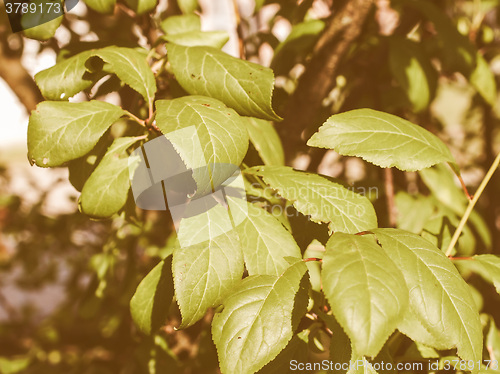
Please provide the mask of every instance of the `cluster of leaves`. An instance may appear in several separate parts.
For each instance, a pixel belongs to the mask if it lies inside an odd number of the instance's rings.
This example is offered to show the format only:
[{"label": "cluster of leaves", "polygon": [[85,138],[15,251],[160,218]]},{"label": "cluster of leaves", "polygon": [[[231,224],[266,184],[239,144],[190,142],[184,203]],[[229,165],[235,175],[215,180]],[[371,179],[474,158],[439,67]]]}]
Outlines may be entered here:
[{"label": "cluster of leaves", "polygon": [[[135,246],[144,232],[145,247],[151,246],[154,229],[166,230],[150,222],[155,219],[135,210],[129,176],[129,156],[134,149],[158,136],[167,136],[188,169],[196,169],[202,159],[209,165],[232,164],[242,167],[250,202],[227,196],[227,208],[217,204],[199,217],[180,220],[178,231],[213,238],[182,248],[173,233],[154,255],[162,260],[142,279],[130,301],[131,316],[139,329],[150,337],[142,344],[150,372],[166,367],[187,371],[197,365],[179,360],[169,348],[164,331],[159,331],[168,319],[180,312],[179,329],[194,329],[202,323],[207,333],[202,339],[209,352],[214,341],[221,373],[286,372],[292,359],[309,361],[308,351],[341,364],[350,360],[402,362],[432,359],[441,360],[454,356],[473,364],[471,372],[487,371],[483,361],[498,359],[500,339],[493,317],[479,314],[481,304],[477,291],[463,280],[473,271],[499,288],[500,258],[486,253],[492,241],[481,215],[472,215],[452,255],[469,256],[466,260],[450,259],[445,252],[452,241],[453,230],[466,211],[468,200],[454,184],[454,177],[442,163],[448,163],[458,177],[461,172],[447,146],[431,132],[397,116],[373,109],[350,109],[364,107],[383,108],[387,112],[418,113],[427,110],[436,92],[438,73],[430,56],[442,63],[442,73],[461,73],[488,104],[496,100],[496,83],[485,59],[433,2],[395,1],[402,18],[398,33],[371,41],[369,33],[350,58],[358,64],[346,64],[342,73],[347,82],[331,110],[343,112],[330,117],[308,141],[309,147],[335,150],[339,155],[359,157],[373,165],[410,172],[417,171],[432,195],[397,193],[395,201],[400,213],[396,228],[379,228],[377,210],[369,198],[351,191],[344,182],[310,172],[301,172],[284,165],[283,147],[271,121],[280,121],[271,104],[281,97],[285,102],[288,93],[277,91],[273,97],[274,70],[228,55],[220,50],[229,38],[225,32],[202,32],[194,1],[177,2],[184,14],[157,20],[155,27],[162,32],[150,50],[111,45],[61,53],[56,66],[36,74],[35,80],[45,99],[31,115],[28,131],[29,161],[41,167],[68,166],[71,184],[80,192],[79,209],[91,218],[112,218],[119,229],[105,247]],[[304,62],[327,20],[306,19],[311,1],[298,6],[281,7],[281,16],[296,20],[289,37],[276,47],[272,65],[276,74],[289,75],[296,62]],[[192,172],[198,195],[206,195],[222,186],[234,171],[222,169],[210,177]],[[369,56],[388,61],[388,71],[358,80],[359,66]],[[96,268],[100,281],[95,293],[103,295],[113,260],[105,251]],[[134,98],[129,105],[118,106],[101,100],[115,90]],[[219,223],[221,215],[246,216],[242,223],[224,231]],[[125,2],[138,15],[155,9],[155,1]],[[101,13],[115,9],[115,1],[88,1],[87,6]],[[201,147],[190,138],[168,135],[194,125]],[[282,211],[307,219],[316,228],[308,233]],[[83,91],[89,100],[71,103],[69,99]],[[432,26],[438,37],[425,28],[419,29],[420,22]],[[131,293],[126,286],[122,294],[130,299]],[[364,81],[379,81],[366,89]],[[387,96],[377,93],[387,88]],[[304,246],[298,236],[307,238]]]}]

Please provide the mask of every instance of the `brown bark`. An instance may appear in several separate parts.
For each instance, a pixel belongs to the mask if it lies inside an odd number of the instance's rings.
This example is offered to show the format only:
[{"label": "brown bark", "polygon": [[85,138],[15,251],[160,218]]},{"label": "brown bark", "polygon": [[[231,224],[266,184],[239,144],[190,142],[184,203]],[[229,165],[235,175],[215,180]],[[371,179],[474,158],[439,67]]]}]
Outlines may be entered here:
[{"label": "brown bark", "polygon": [[7,39],[10,33],[11,33],[8,24],[0,20],[0,76],[8,85],[24,106],[29,114],[43,98],[31,75],[26,71],[21,62],[21,55],[9,49]]},{"label": "brown bark", "polygon": [[297,152],[304,152],[307,138],[312,134],[306,130],[312,126],[316,129],[318,124],[314,122],[323,100],[335,86],[337,73],[341,60],[347,53],[351,45],[360,34],[373,4],[373,0],[350,0],[333,18],[319,39],[314,49],[312,58],[307,65],[305,71],[299,79],[298,85],[285,110],[283,123],[278,126],[284,146],[288,164]]}]

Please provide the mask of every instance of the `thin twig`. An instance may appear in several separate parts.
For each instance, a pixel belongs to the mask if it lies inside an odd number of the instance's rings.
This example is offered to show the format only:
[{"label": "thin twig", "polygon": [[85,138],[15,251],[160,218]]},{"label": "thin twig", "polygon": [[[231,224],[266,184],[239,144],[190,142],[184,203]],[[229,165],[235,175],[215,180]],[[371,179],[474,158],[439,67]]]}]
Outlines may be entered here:
[{"label": "thin twig", "polygon": [[120,3],[117,3],[117,7],[131,18],[135,18],[136,17],[136,13],[130,9],[128,8],[124,5]]},{"label": "thin twig", "polygon": [[463,190],[465,194],[469,201],[473,199],[473,196],[469,193],[467,188],[461,175],[457,175],[458,178],[461,184]]},{"label": "thin twig", "polygon": [[394,186],[392,170],[391,168],[385,168],[384,171],[385,187],[387,207],[389,220],[389,225],[392,227],[396,227],[397,221],[397,212],[395,204],[394,195]]},{"label": "thin twig", "polygon": [[373,234],[373,232],[369,231],[361,231],[363,232],[359,232],[354,235],[361,236],[367,235],[369,234]]},{"label": "thin twig", "polygon": [[499,153],[481,183],[472,200],[469,201],[469,204],[450,242],[445,254],[449,257],[460,236],[465,225],[474,207],[485,188],[492,176],[495,171],[498,167],[500,163],[500,153]]},{"label": "thin twig", "polygon": [[450,260],[473,260],[473,258],[471,257],[449,257]]},{"label": "thin twig", "polygon": [[145,127],[146,127],[146,122],[143,120],[142,120],[130,112],[126,110],[124,110],[126,115],[131,119],[135,121],[141,125]]}]

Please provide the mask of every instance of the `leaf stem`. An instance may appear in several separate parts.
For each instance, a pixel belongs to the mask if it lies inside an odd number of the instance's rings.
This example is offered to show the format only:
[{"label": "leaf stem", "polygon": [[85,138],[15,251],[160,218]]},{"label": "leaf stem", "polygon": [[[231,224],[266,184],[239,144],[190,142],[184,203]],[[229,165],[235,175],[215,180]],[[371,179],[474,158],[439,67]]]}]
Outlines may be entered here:
[{"label": "leaf stem", "polygon": [[323,260],[319,258],[306,258],[301,261],[306,262],[310,262],[315,261],[322,262]]},{"label": "leaf stem", "polygon": [[130,112],[124,109],[123,109],[126,115],[130,118],[138,123],[143,126],[146,127],[146,124],[144,120],[142,120]]},{"label": "leaf stem", "polygon": [[463,190],[469,201],[473,199],[473,196],[469,194],[469,193],[465,184],[461,176],[462,175],[457,175],[458,178],[461,184]]},{"label": "leaf stem", "polygon": [[149,114],[148,121],[152,119],[155,114],[153,104],[154,106],[153,102],[154,98],[150,98],[149,103]]},{"label": "leaf stem", "polygon": [[499,153],[492,164],[486,175],[482,181],[472,200],[469,201],[469,204],[453,236],[445,253],[449,257],[453,249],[457,242],[460,235],[474,207],[485,188],[492,176],[495,171],[498,167],[500,163],[500,153]]},{"label": "leaf stem", "polygon": [[372,234],[374,233],[370,231],[361,231],[363,232],[359,232],[354,235],[360,236]]},{"label": "leaf stem", "polygon": [[[268,187],[258,176],[254,174],[249,174],[253,176],[253,177],[259,184],[265,191]],[[247,169],[251,168],[247,165],[248,164],[243,163],[241,164]]]}]

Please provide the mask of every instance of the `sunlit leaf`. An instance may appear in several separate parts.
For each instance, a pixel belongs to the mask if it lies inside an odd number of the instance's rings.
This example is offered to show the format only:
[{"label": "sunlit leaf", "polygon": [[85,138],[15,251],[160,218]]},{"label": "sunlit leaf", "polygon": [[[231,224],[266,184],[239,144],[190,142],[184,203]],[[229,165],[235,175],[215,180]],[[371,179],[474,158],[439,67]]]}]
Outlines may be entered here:
[{"label": "sunlit leaf", "polygon": [[170,305],[174,294],[174,290],[171,267],[173,258],[169,256],[153,268],[139,284],[130,302],[130,308],[132,317],[134,321],[141,330],[147,334],[152,334],[165,322]]},{"label": "sunlit leaf", "polygon": [[100,13],[108,14],[113,12],[116,4],[116,0],[84,0],[85,4],[91,8],[92,9]]},{"label": "sunlit leaf", "polygon": [[495,287],[498,293],[500,294],[500,257],[494,255],[490,255],[486,254],[487,255],[483,255],[473,256],[473,260],[480,263],[485,270],[487,275],[488,275],[487,280],[492,283]]},{"label": "sunlit leaf", "polygon": [[160,25],[161,29],[167,34],[179,34],[196,31],[201,31],[201,22],[200,17],[194,14],[186,14],[184,15],[179,15],[171,16],[162,21]]},{"label": "sunlit leaf", "polygon": [[[171,100],[159,100],[155,102],[157,111],[156,120],[157,126],[167,137],[181,157],[188,168],[194,169],[209,165],[211,174],[195,171],[193,175],[198,187],[197,195],[208,193],[217,188],[231,176],[243,160],[248,148],[249,140],[245,125],[241,117],[233,110],[225,106],[222,102],[208,97],[198,96],[186,96]],[[234,167],[222,167],[222,165],[233,165]]]},{"label": "sunlit leaf", "polygon": [[282,144],[278,134],[271,122],[250,117],[245,117],[244,119],[252,143],[259,154],[259,155],[266,165],[275,165],[280,166],[284,165],[284,152]]},{"label": "sunlit leaf", "polygon": [[191,31],[183,33],[177,33],[169,35],[163,36],[162,39],[169,42],[179,45],[188,47],[195,46],[206,46],[215,48],[220,49],[229,41],[229,34],[225,31],[211,31],[207,32],[199,31]]},{"label": "sunlit leaf", "polygon": [[167,47],[169,61],[176,79],[183,88],[192,95],[202,95],[212,97],[221,101],[242,115],[272,120],[280,120],[272,108],[271,103],[274,81],[274,76],[272,70],[263,66],[233,57],[215,48],[207,47],[186,47],[170,43]]},{"label": "sunlit leaf", "polygon": [[48,2],[41,0],[33,0],[28,3],[31,4],[36,4],[38,10],[40,6],[43,11],[37,11],[33,12],[29,11],[23,14],[21,18],[21,25],[24,31],[24,35],[29,38],[44,41],[53,37],[56,31],[62,22],[64,14],[64,4],[60,1],[49,2],[54,5],[49,8]]},{"label": "sunlit leaf", "polygon": [[[398,325],[398,329],[413,340],[437,349],[446,349],[457,348],[458,355],[464,360],[480,361],[482,356],[482,329],[477,308],[472,297],[469,287],[445,254],[420,236],[396,229],[375,229],[374,233],[386,252],[402,272],[410,293],[410,306],[403,322]],[[477,373],[479,368],[476,364],[472,373]]]},{"label": "sunlit leaf", "polygon": [[278,220],[265,210],[243,200],[233,199],[232,210],[237,209],[243,214],[243,205],[246,205],[247,213],[246,211],[247,219],[237,227],[245,260],[246,267],[248,271],[249,275],[274,275],[279,276],[289,265],[284,257],[291,257],[300,258],[301,254],[300,249],[291,235]]},{"label": "sunlit leaf", "polygon": [[141,15],[149,12],[153,10],[156,6],[158,2],[158,0],[125,0],[125,2],[129,8],[139,15]]},{"label": "sunlit leaf", "polygon": [[373,207],[368,199],[340,185],[318,175],[296,171],[289,167],[271,166],[259,166],[245,171],[246,173],[258,175],[263,178],[265,183],[277,191],[279,195],[293,203],[294,207],[304,215],[310,215],[313,221],[329,223],[330,231],[337,232],[357,233],[377,227],[377,218]]},{"label": "sunlit leaf", "polygon": [[188,14],[192,13],[199,8],[198,1],[199,0],[177,0],[177,3],[183,14]]},{"label": "sunlit leaf", "polygon": [[35,75],[35,80],[43,96],[48,100],[66,100],[83,90],[93,86],[94,80],[90,74],[85,75],[86,71],[85,63],[92,54],[92,51],[85,51],[60,62],[48,69],[41,71]]},{"label": "sunlit leaf", "polygon": [[108,64],[106,67],[106,72],[116,74],[119,79],[136,91],[148,102],[152,102],[154,98],[157,89],[154,74],[147,63],[145,54],[131,48],[111,46],[93,51],[92,56],[98,57]]},{"label": "sunlit leaf", "polygon": [[287,345],[291,339],[299,318],[305,313],[307,304],[307,290],[304,285],[303,279],[307,280],[305,263],[297,259],[281,276],[261,275],[249,276],[240,282],[223,302],[224,309],[215,315],[212,324],[212,335],[217,348],[222,374],[236,373],[243,374],[253,374],[277,356]]},{"label": "sunlit leaf", "polygon": [[348,335],[353,345],[353,350],[360,355],[375,357],[380,352],[381,348],[403,318],[408,306],[408,293],[403,276],[397,267],[377,244],[372,236],[359,236],[340,233],[336,233],[331,237],[326,246],[326,252],[323,258],[322,278],[323,290],[328,300],[336,319]]},{"label": "sunlit leaf", "polygon": [[[130,187],[129,171],[129,167],[133,169],[133,167],[126,151],[131,145],[137,142],[137,138],[129,137],[117,138],[108,149],[102,160],[90,176],[83,187],[79,202],[82,212],[91,216],[101,218],[109,217],[116,213],[125,205]],[[140,161],[137,158],[136,162]]]},{"label": "sunlit leaf", "polygon": [[65,162],[81,157],[91,151],[105,131],[125,113],[120,107],[105,102],[95,101],[77,103],[45,101],[39,104],[30,116],[28,128],[28,158],[37,165],[44,167],[58,166]]},{"label": "sunlit leaf", "polygon": [[237,233],[233,230],[214,237],[210,240],[187,247],[175,248],[173,256],[173,270],[176,299],[179,305],[182,317],[182,323],[180,328],[186,328],[200,320],[209,308],[219,305],[227,294],[242,278],[244,267],[243,256]]},{"label": "sunlit leaf", "polygon": [[361,157],[367,161],[384,168],[389,167],[396,167],[401,170],[408,171],[420,170],[442,162],[448,162],[458,169],[452,155],[444,143],[437,137],[423,128],[394,115],[370,109],[358,109],[331,116],[309,140],[307,144],[312,147],[327,148],[333,149],[342,155]]}]

